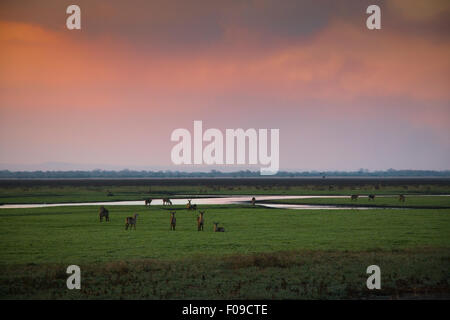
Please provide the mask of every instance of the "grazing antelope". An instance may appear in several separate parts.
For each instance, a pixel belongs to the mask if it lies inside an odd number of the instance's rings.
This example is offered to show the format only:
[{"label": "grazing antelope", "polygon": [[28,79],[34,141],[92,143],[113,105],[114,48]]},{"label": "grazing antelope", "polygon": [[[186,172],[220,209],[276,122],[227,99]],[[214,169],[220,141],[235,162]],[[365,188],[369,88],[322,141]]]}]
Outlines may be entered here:
[{"label": "grazing antelope", "polygon": [[213,223],[214,225],[214,232],[225,232],[225,229],[222,227],[218,227],[219,222],[215,222]]},{"label": "grazing antelope", "polygon": [[251,202],[254,207],[255,205],[256,201],[255,197],[252,197]]},{"label": "grazing antelope", "polygon": [[172,205],[172,203],[170,199],[168,198],[164,198],[162,199],[163,201],[163,205],[167,205],[165,204],[169,205]]},{"label": "grazing antelope", "polygon": [[105,208],[103,207],[105,206],[101,206],[99,210],[99,218],[101,223],[104,216],[105,217],[105,221],[108,222],[109,222],[109,211]]},{"label": "grazing antelope", "polygon": [[368,200],[375,200],[375,195],[374,194],[370,194],[369,196],[368,194]]},{"label": "grazing antelope", "polygon": [[351,200],[357,200],[359,196],[360,195],[354,194],[352,195],[351,196]]},{"label": "grazing antelope", "polygon": [[145,198],[145,206],[147,206],[148,205],[149,207],[152,201],[152,199],[151,198],[147,198],[146,200]]},{"label": "grazing antelope", "polygon": [[134,217],[127,217],[126,220],[125,228],[127,231],[129,226],[130,226],[130,230],[133,229],[133,225],[135,230],[136,230],[136,225],[137,217],[140,215],[135,213],[133,216]]},{"label": "grazing antelope", "polygon": [[400,196],[399,194],[399,201],[401,202],[405,202],[405,197],[402,193]]},{"label": "grazing antelope", "polygon": [[176,223],[175,212],[170,212],[170,230],[174,230],[175,232]]},{"label": "grazing antelope", "polygon": [[197,216],[197,221],[198,231],[203,231],[204,223],[204,211],[200,211],[198,218]]}]

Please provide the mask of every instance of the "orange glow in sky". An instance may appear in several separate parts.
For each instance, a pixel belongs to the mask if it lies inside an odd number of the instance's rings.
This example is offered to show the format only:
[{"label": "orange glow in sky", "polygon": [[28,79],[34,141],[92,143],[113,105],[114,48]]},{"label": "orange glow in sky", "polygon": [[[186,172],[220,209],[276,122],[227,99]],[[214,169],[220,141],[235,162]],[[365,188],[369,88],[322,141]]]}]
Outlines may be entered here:
[{"label": "orange glow in sky", "polygon": [[65,8],[71,3],[64,1],[5,1],[0,4],[0,163],[3,169],[49,162],[62,162],[82,166],[179,170],[170,163],[170,132],[179,127],[192,129],[193,120],[202,120],[208,128],[280,128],[280,164],[282,170],[356,170],[360,168],[379,169],[450,169],[450,12],[448,1],[426,1],[400,1],[382,5],[382,29],[371,31],[365,27],[367,1],[353,1],[351,5],[333,1],[256,1],[193,1],[188,4],[180,1],[136,1],[136,5],[123,1],[78,1],[82,11],[82,30],[65,29]]}]

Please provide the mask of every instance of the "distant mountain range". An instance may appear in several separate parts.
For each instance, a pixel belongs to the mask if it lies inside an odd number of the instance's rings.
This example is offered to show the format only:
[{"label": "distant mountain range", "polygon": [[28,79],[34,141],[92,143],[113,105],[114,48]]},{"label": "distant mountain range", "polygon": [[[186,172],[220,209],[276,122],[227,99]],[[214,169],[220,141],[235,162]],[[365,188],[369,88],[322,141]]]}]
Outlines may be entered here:
[{"label": "distant mountain range", "polygon": [[[0,170],[0,179],[79,179],[102,178],[200,178],[222,178],[261,177],[259,171],[244,170],[232,172],[223,172],[216,170],[212,170],[208,172],[164,171],[128,170],[98,170],[82,170],[60,171],[18,171]],[[304,171],[300,172],[282,171],[271,177],[450,177],[450,170],[441,171],[427,170],[397,170],[391,169],[383,171],[370,171],[362,169],[357,171]],[[262,177],[268,178],[266,175]]]}]

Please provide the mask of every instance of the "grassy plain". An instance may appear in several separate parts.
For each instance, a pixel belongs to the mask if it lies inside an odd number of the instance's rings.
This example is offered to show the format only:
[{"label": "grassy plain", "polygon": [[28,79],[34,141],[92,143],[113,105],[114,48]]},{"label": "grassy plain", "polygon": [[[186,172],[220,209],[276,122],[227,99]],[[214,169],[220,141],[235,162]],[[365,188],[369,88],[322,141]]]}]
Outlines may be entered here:
[{"label": "grassy plain", "polygon": [[[423,209],[325,210],[300,211],[235,205],[221,206],[202,206],[205,211],[206,225],[204,232],[196,231],[196,213],[176,205],[177,231],[169,231],[169,211],[161,206],[109,206],[111,222],[98,222],[97,207],[62,207],[0,210],[0,285],[2,298],[273,298],[341,298],[374,297],[365,287],[365,268],[371,264],[382,263],[388,285],[378,295],[420,294],[449,294],[450,246],[450,209],[431,210]],[[65,289],[65,268],[71,264],[77,264],[83,269],[84,289],[75,294]],[[124,230],[124,218],[136,212],[140,214],[136,231]],[[227,229],[225,233],[212,233],[212,222],[218,222]]]},{"label": "grassy plain", "polygon": [[[177,219],[177,231],[169,231],[169,208],[161,206],[109,206],[111,221],[99,223],[97,206],[75,206],[21,209],[0,209],[0,299],[302,299],[431,298],[450,298],[450,211],[448,198],[428,195],[450,193],[450,185],[447,180],[432,180],[297,179],[264,180],[256,179],[198,179],[200,180],[72,181],[0,181],[0,203],[42,203],[135,200],[167,196],[174,199],[189,194],[196,196],[245,194],[250,195],[323,195],[378,194],[374,202],[360,197],[356,205],[405,206],[397,209],[289,210],[246,205],[219,205],[199,206],[199,210],[205,210],[205,231],[198,232],[196,226],[196,212],[187,210],[182,206],[173,206]],[[374,263],[382,269],[382,290],[373,291],[366,288],[366,268]],[[82,272],[82,290],[66,289],[66,267],[71,264],[80,265]],[[324,199],[279,200],[285,203],[352,205],[350,199]],[[140,213],[136,230],[124,230],[124,219],[134,213]],[[219,222],[227,232],[214,234],[212,222]],[[407,194],[406,203],[398,203],[397,194]],[[380,195],[393,195],[389,199]]]}]

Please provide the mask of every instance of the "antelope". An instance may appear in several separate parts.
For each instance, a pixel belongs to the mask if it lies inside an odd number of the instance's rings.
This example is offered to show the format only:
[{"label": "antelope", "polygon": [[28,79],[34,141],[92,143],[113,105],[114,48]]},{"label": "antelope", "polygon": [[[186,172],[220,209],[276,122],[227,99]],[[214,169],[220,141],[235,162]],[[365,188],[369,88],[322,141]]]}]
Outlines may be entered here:
[{"label": "antelope", "polygon": [[375,200],[375,195],[374,194],[370,194],[369,196],[368,194],[368,200]]},{"label": "antelope", "polygon": [[107,223],[108,221],[109,223],[109,211],[105,208],[103,207],[105,206],[101,206],[99,210],[99,218],[101,223],[104,216]]},{"label": "antelope", "polygon": [[186,207],[188,210],[195,210],[197,209],[197,205],[195,204],[191,204],[191,201],[193,200],[188,200],[188,204],[187,202]]},{"label": "antelope", "polygon": [[197,221],[198,231],[203,231],[204,223],[204,211],[200,211],[198,218],[197,216]]},{"label": "antelope", "polygon": [[170,212],[170,230],[174,230],[175,232],[176,223],[175,212]]},{"label": "antelope", "polygon": [[135,231],[136,229],[136,225],[137,217],[140,215],[135,213],[133,216],[134,217],[127,217],[126,219],[125,230],[128,230],[129,225],[130,226],[130,230],[134,227]]},{"label": "antelope", "polygon": [[400,196],[399,194],[399,201],[404,202],[405,202],[405,197],[402,193]]},{"label": "antelope", "polygon": [[256,201],[255,197],[252,197],[251,202],[254,207],[255,205]]},{"label": "antelope", "polygon": [[225,229],[222,227],[218,227],[219,222],[213,222],[214,226],[214,232],[225,232]]},{"label": "antelope", "polygon": [[351,194],[351,200],[357,200],[359,196],[357,194],[353,194],[352,196]]},{"label": "antelope", "polygon": [[163,205],[167,205],[165,204],[169,205],[172,205],[172,203],[170,199],[168,198],[163,198],[162,201],[163,201]]},{"label": "antelope", "polygon": [[145,198],[145,206],[147,206],[148,205],[149,207],[152,201],[152,199],[151,198],[147,198],[146,200]]}]

